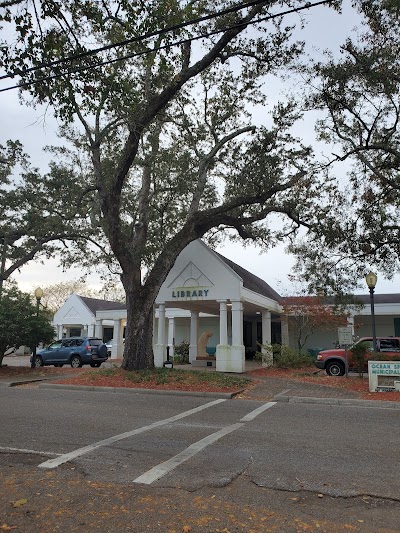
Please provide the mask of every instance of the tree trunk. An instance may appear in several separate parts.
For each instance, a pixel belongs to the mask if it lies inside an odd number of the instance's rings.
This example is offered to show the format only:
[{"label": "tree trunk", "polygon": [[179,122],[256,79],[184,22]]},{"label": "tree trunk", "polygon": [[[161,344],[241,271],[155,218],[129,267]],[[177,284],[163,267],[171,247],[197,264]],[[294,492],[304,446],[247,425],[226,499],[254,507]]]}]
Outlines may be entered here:
[{"label": "tree trunk", "polygon": [[153,324],[154,320],[153,313],[153,309],[154,297],[152,292],[143,288],[139,297],[138,292],[132,290],[126,291],[127,301],[127,318],[124,354],[122,368],[126,370],[135,370],[150,369],[154,367],[153,340]]},{"label": "tree trunk", "polygon": [[4,357],[4,354],[7,349],[7,345],[2,345],[4,346],[0,346],[0,367],[2,366]]}]

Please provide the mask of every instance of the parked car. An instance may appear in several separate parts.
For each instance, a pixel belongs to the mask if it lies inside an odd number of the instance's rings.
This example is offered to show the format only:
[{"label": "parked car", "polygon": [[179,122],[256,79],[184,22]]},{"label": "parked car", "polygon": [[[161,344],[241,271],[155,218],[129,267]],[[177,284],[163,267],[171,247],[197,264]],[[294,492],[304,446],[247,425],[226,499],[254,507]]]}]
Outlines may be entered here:
[{"label": "parked car", "polygon": [[[105,343],[106,344],[108,356],[111,357],[111,353],[113,344],[113,338]],[[125,339],[123,339],[123,344],[125,343]]]},{"label": "parked car", "polygon": [[89,364],[92,367],[98,367],[108,359],[107,348],[102,339],[86,337],[69,337],[54,342],[44,349],[37,351],[34,362],[36,367],[47,365],[53,365],[57,367],[61,367],[65,364],[70,364],[72,368],[78,368],[85,364]]},{"label": "parked car", "polygon": [[[320,369],[325,369],[328,375],[335,376],[341,376],[345,374],[345,350],[342,348],[335,348],[333,349],[323,350],[318,353],[315,363],[315,366]],[[384,360],[390,359],[400,360],[400,337],[378,337],[376,340],[376,349],[374,358],[379,359],[379,353],[382,353]],[[358,340],[353,346],[364,343],[368,346],[365,361],[364,370],[368,369],[368,360],[371,360],[373,349],[373,341],[372,337],[365,337]],[[355,363],[352,352],[352,346],[347,351],[349,370],[354,369]]]},{"label": "parked car", "polygon": [[113,339],[108,340],[105,344],[107,348],[107,352],[109,357],[111,356],[111,352],[113,343]]}]

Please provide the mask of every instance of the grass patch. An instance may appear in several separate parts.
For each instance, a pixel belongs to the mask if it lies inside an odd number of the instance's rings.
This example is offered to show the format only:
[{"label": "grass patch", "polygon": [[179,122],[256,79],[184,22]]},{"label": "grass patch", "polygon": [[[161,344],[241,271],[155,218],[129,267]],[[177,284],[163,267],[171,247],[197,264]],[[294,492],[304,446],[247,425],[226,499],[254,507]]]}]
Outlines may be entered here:
[{"label": "grass patch", "polygon": [[203,385],[210,388],[237,389],[243,388],[251,382],[249,378],[213,372],[194,371],[177,369],[159,368],[148,370],[128,371],[118,368],[109,368],[96,371],[87,371],[83,376],[92,382],[104,382],[105,379],[110,382],[110,387],[113,380],[121,382],[129,382],[133,384],[144,384],[165,386],[170,384],[171,386],[176,385],[180,387],[191,386],[197,387]]},{"label": "grass patch", "polygon": [[241,377],[214,372],[190,371],[180,371],[192,374],[195,381],[202,382],[206,382],[215,385],[223,386],[225,387],[238,386],[240,387],[249,384],[251,380],[249,378]]},{"label": "grass patch", "polygon": [[117,374],[119,370],[114,368],[100,368],[96,373],[96,375],[99,375],[107,377],[116,375]]}]

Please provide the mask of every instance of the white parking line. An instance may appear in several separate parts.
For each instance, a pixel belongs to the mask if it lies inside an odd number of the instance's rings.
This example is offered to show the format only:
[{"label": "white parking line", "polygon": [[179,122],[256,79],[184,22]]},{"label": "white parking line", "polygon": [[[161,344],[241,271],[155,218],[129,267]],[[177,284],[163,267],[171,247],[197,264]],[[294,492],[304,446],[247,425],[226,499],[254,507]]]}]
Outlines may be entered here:
[{"label": "white parking line", "polygon": [[48,452],[35,450],[27,449],[22,449],[10,447],[1,447],[0,445],[0,451],[9,451],[23,453],[33,454],[42,455],[58,456],[62,454],[60,454],[52,452]]},{"label": "white parking line", "polygon": [[242,423],[237,423],[226,427],[202,439],[191,445],[181,452],[170,459],[154,467],[134,480],[134,483],[150,484],[159,479],[190,458],[201,451],[207,446],[214,443],[222,437],[238,429],[244,425],[243,422],[251,421],[257,416],[266,410],[274,406],[278,402],[268,402],[244,416],[240,421]]},{"label": "white parking line", "polygon": [[224,399],[218,399],[213,401],[171,417],[164,420],[158,421],[146,426],[105,439],[92,444],[62,455],[60,457],[52,459],[38,465],[40,467],[50,469],[55,468],[62,464],[92,451],[96,449],[113,443],[130,437],[134,435],[140,434],[153,429],[186,417],[218,404],[227,401]]},{"label": "white parking line", "polygon": [[242,427],[245,424],[237,423],[230,426],[228,426],[194,443],[184,450],[170,459],[156,466],[133,481],[135,483],[150,484],[159,479],[181,464],[201,451],[207,446],[215,442],[224,436]]},{"label": "white parking line", "polygon": [[245,422],[253,420],[253,419],[261,413],[270,408],[274,406],[278,402],[268,402],[244,416],[244,417],[240,419],[240,422]]}]

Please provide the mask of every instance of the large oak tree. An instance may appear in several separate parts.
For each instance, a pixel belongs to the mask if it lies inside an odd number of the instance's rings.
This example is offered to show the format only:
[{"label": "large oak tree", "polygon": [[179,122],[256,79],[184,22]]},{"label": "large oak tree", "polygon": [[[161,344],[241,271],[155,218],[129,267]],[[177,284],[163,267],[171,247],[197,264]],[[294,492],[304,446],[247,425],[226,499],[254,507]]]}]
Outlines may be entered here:
[{"label": "large oak tree", "polygon": [[[91,213],[92,227],[108,242],[120,269],[127,300],[127,329],[123,367],[127,369],[151,367],[153,363],[152,343],[153,305],[160,287],[179,254],[191,241],[204,236],[215,241],[223,231],[229,230],[241,237],[270,245],[295,231],[301,225],[310,225],[315,215],[312,205],[321,188],[311,161],[311,151],[291,136],[290,129],[298,117],[294,104],[277,106],[269,119],[266,113],[268,87],[272,74],[290,75],[290,69],[302,50],[301,44],[292,41],[292,30],[278,14],[281,9],[300,6],[298,2],[249,2],[235,11],[230,1],[216,0],[211,7],[208,1],[153,0],[144,2],[123,0],[96,2],[68,0],[64,2],[37,2],[35,11],[25,1],[9,9],[3,22],[14,26],[16,37],[13,47],[2,48],[4,68],[20,80],[22,94],[36,102],[49,104],[63,124],[62,136],[87,158],[81,180],[90,191],[95,191]],[[255,108],[264,116],[265,127],[256,127],[250,111]],[[278,213],[278,231],[268,226],[267,217]],[[97,47],[102,49],[95,54],[87,53]],[[65,176],[67,187],[75,187]]]}]

